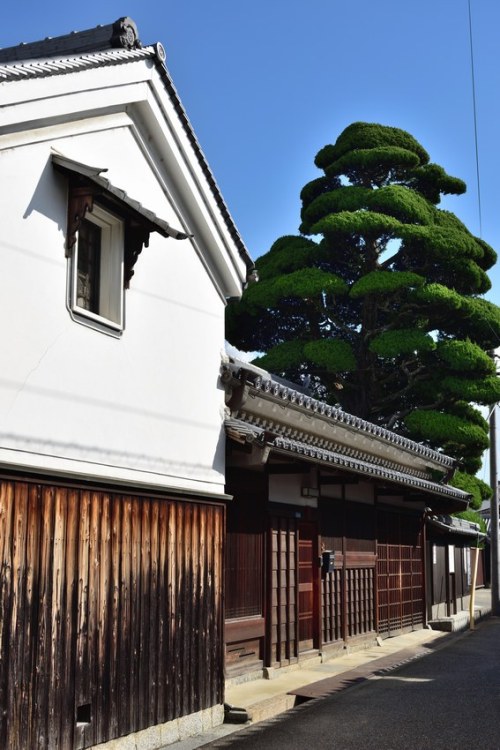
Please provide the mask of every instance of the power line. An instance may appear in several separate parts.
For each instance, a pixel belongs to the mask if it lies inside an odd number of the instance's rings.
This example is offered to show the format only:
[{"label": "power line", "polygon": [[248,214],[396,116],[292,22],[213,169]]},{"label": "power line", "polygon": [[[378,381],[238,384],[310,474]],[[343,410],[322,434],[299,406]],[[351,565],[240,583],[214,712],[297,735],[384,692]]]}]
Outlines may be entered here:
[{"label": "power line", "polygon": [[471,0],[468,0],[469,35],[470,47],[471,74],[472,84],[473,115],[474,125],[475,153],[478,202],[479,224],[479,234],[482,238],[482,215],[481,200],[480,177],[478,143],[477,112],[476,101],[475,78],[474,53],[473,46],[472,18],[471,7]]}]

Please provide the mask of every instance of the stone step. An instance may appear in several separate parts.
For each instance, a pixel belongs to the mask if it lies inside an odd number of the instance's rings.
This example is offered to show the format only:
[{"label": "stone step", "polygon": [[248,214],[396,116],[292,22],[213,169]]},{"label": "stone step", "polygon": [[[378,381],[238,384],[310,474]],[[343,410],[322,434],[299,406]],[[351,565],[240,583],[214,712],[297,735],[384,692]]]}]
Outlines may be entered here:
[{"label": "stone step", "polygon": [[[446,632],[457,632],[465,629],[469,627],[470,618],[469,611],[463,610],[461,612],[445,617],[437,618],[429,621],[429,627],[434,630],[438,630]],[[479,620],[491,611],[487,608],[474,608],[474,617],[475,621]]]}]

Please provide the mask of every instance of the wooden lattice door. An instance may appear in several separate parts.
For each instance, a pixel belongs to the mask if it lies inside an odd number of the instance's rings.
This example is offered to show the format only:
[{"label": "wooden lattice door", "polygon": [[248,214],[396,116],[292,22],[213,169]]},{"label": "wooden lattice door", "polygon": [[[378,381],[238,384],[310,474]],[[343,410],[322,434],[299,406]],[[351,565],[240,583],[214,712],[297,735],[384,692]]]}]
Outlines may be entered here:
[{"label": "wooden lattice door", "polygon": [[387,511],[379,511],[378,518],[377,569],[378,597],[378,627],[380,635],[387,637],[423,626],[424,619],[422,521],[419,516]]},{"label": "wooden lattice door", "polygon": [[318,576],[317,527],[313,522],[300,521],[298,532],[298,607],[299,629],[299,651],[305,651],[314,648],[317,641],[318,603],[317,580]]},{"label": "wooden lattice door", "polygon": [[267,629],[267,662],[269,666],[283,666],[297,661],[298,653],[298,635],[297,564],[297,522],[295,518],[283,517],[272,517],[270,525],[269,550],[270,566],[269,597]]}]

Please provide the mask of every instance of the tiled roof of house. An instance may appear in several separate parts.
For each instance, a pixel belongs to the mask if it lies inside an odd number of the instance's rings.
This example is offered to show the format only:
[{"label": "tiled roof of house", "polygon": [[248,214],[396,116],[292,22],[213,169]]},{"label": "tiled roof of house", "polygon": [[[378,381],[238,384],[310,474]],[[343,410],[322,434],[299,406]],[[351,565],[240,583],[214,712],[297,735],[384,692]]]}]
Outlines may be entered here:
[{"label": "tiled roof of house", "polygon": [[339,408],[325,403],[285,385],[274,379],[271,374],[259,374],[255,368],[251,368],[247,363],[236,362],[222,366],[232,372],[235,377],[247,380],[257,390],[267,394],[284,403],[294,404],[309,412],[326,418],[334,422],[354,428],[358,431],[381,440],[442,465],[447,468],[452,468],[456,463],[454,459],[440,452],[402,436],[392,431],[346,412]]},{"label": "tiled roof of house", "polygon": [[0,49],[0,62],[24,61],[30,59],[55,57],[68,54],[81,54],[87,52],[117,48],[132,50],[142,48],[142,43],[139,38],[137,27],[133,20],[127,17],[123,17],[110,24],[97,26],[93,28],[77,32],[74,31],[57,37],[50,37],[30,43],[23,43],[11,47]]},{"label": "tiled roof of house", "polygon": [[402,471],[397,465],[384,461],[378,461],[368,454],[362,454],[354,451],[350,454],[337,445],[338,450],[319,448],[306,442],[294,440],[278,435],[270,435],[262,428],[250,426],[244,420],[226,419],[225,426],[227,436],[239,442],[257,442],[268,447],[275,453],[298,456],[304,460],[319,464],[327,468],[337,468],[367,477],[376,478],[420,491],[463,502],[464,509],[468,503],[469,495],[461,490],[447,485],[431,481],[422,472]]},{"label": "tiled roof of house", "polygon": [[[456,510],[466,508],[471,495],[446,483],[456,465],[454,459],[428,447],[299,392],[289,385],[274,380],[273,376],[245,363],[232,360],[222,364],[221,379],[228,392],[231,415],[225,419],[225,430],[229,438],[243,444],[253,444],[276,455],[280,454],[317,464],[325,468],[341,470],[405,487],[411,491],[440,497],[453,503]],[[268,408],[259,408],[258,403],[263,400],[268,403]],[[233,402],[233,393],[240,393]],[[244,390],[249,392],[242,397]]]},{"label": "tiled roof of house", "polygon": [[449,534],[463,536],[474,537],[479,541],[485,538],[486,534],[482,532],[479,524],[463,519],[447,515],[435,515],[427,518],[427,522],[438,530],[447,535]]}]

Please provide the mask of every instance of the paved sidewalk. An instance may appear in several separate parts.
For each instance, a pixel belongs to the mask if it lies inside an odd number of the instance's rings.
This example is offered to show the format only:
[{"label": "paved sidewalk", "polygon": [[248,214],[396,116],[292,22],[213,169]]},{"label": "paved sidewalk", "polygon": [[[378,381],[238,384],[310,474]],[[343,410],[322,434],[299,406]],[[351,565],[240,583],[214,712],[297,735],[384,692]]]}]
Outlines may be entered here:
[{"label": "paved sidewalk", "polygon": [[[413,660],[431,653],[452,641],[458,634],[425,628],[381,641],[377,645],[363,650],[336,656],[322,663],[319,656],[295,668],[277,670],[275,679],[259,679],[226,687],[226,703],[247,709],[252,717],[252,721],[245,724],[224,724],[203,734],[180,741],[168,746],[174,750],[194,750],[245,727],[273,717],[291,708],[299,702],[344,690],[373,677],[387,672]],[[476,592],[476,615],[483,617],[491,612],[491,590],[481,589]]]},{"label": "paved sidewalk", "polygon": [[446,645],[431,651],[425,658],[414,659],[392,671],[378,674],[353,688],[305,702],[289,711],[203,746],[203,750],[338,750],[458,750],[475,747],[485,750],[500,750],[499,731],[500,617],[488,617],[481,621],[475,630],[466,630],[446,638]]}]

